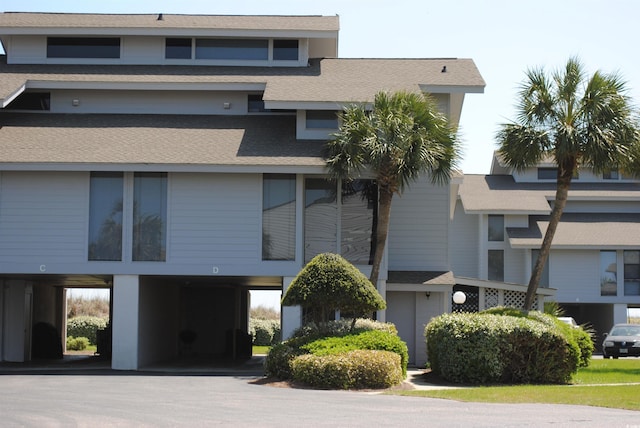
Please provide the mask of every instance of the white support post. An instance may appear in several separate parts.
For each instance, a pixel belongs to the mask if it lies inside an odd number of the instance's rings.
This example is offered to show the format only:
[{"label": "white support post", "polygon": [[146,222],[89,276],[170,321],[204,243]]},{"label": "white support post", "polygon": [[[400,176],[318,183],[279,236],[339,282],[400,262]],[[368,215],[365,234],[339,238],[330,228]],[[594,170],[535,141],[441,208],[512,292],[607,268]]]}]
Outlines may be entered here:
[{"label": "white support post", "polygon": [[115,275],[113,279],[113,315],[111,320],[112,332],[112,368],[115,370],[138,370],[138,364],[139,306],[139,277],[136,275]]}]

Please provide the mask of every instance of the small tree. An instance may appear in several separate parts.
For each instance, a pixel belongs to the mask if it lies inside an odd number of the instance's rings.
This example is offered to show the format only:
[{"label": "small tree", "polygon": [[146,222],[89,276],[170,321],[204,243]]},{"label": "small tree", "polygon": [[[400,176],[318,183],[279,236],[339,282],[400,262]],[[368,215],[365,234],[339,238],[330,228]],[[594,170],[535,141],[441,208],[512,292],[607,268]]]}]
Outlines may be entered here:
[{"label": "small tree", "polygon": [[282,305],[287,306],[299,305],[304,308],[310,310],[313,322],[322,323],[327,321],[326,314],[331,311],[339,310],[353,315],[354,319],[377,310],[386,309],[386,303],[370,281],[354,266],[339,255],[330,253],[323,253],[316,256],[300,271],[287,290],[282,300]]}]

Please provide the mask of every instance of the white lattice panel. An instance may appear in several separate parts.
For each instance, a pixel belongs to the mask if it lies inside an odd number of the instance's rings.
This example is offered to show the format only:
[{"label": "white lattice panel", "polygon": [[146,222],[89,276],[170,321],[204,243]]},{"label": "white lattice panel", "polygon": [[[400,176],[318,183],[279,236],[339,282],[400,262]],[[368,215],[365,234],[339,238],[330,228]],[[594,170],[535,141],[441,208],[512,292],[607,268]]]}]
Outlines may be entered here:
[{"label": "white lattice panel", "polygon": [[486,288],[484,294],[485,299],[484,303],[484,307],[487,309],[494,307],[499,306],[499,291],[498,289]]},{"label": "white lattice panel", "polygon": [[523,308],[525,300],[526,294],[521,292],[506,290],[504,292],[504,306],[509,307],[519,308]]}]

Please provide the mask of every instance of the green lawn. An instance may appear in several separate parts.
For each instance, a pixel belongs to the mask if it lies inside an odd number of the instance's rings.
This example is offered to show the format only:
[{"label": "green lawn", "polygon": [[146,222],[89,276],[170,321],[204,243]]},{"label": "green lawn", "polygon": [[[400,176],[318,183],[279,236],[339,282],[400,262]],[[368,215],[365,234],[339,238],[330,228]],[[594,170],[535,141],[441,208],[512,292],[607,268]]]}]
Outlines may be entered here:
[{"label": "green lawn", "polygon": [[590,367],[579,370],[575,377],[572,385],[532,385],[467,387],[452,389],[433,390],[391,391],[391,394],[449,399],[460,401],[500,403],[545,403],[586,405],[634,410],[640,410],[640,359],[599,360],[592,360]]},{"label": "green lawn", "polygon": [[270,346],[255,346],[254,344],[253,349],[253,355],[266,355],[268,352],[270,348]]}]

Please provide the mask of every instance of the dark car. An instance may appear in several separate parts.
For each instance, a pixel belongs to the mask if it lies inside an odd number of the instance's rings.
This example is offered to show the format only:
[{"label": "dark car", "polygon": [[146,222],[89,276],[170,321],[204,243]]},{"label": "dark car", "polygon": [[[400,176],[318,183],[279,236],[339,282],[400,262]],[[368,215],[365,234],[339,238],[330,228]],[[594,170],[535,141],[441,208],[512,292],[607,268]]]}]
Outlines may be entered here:
[{"label": "dark car", "polygon": [[640,356],[640,324],[617,324],[612,327],[610,332],[606,334],[603,343],[603,354],[604,358],[614,357],[613,358],[633,356],[638,357]]}]

